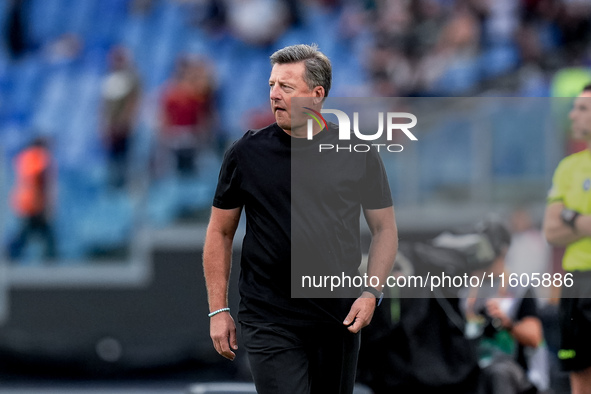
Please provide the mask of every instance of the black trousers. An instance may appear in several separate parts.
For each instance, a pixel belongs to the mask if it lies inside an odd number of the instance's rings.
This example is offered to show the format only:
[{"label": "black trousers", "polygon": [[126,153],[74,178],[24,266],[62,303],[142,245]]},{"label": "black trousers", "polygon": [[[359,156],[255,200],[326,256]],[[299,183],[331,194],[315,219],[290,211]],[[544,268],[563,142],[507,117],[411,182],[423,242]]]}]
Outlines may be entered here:
[{"label": "black trousers", "polygon": [[349,394],[353,393],[360,342],[360,335],[350,333],[344,326],[332,325],[320,325],[312,327],[295,327],[272,323],[241,323],[242,340],[247,351],[253,377],[258,394]]},{"label": "black trousers", "polygon": [[559,312],[560,330],[561,328],[560,348],[558,355],[560,362],[563,371],[581,371],[591,366],[591,337],[589,334],[591,331],[591,271],[572,271],[573,285],[569,287],[563,286]]},{"label": "black trousers", "polygon": [[45,244],[45,259],[52,259],[56,257],[56,246],[53,232],[45,214],[38,214],[23,219],[20,231],[10,244],[9,249],[9,255],[12,260],[16,260],[20,258],[25,247],[30,238],[36,235],[40,236]]}]

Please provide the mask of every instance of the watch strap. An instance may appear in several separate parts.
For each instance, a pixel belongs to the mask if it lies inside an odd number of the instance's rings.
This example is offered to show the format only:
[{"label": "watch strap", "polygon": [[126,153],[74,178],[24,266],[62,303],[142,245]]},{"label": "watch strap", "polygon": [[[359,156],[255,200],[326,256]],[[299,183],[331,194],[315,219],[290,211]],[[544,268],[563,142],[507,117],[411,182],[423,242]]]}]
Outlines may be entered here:
[{"label": "watch strap", "polygon": [[377,303],[377,305],[378,307],[381,303],[383,299],[384,295],[384,293],[372,287],[365,287],[363,291],[366,291],[370,293],[375,296]]},{"label": "watch strap", "polygon": [[566,208],[565,208],[561,211],[560,215],[561,219],[563,222],[574,230],[575,230],[575,223],[576,219],[580,216],[580,213],[576,211]]}]

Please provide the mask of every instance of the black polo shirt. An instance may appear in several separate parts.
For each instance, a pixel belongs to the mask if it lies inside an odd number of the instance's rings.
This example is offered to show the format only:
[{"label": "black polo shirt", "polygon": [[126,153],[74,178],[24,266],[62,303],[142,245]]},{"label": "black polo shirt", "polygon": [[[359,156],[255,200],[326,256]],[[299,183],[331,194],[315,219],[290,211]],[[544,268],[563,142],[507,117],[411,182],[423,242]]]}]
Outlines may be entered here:
[{"label": "black polo shirt", "polygon": [[[378,209],[393,205],[387,177],[379,155],[374,148],[364,152],[345,149],[319,151],[319,143],[343,147],[364,143],[353,138],[349,141],[339,141],[337,127],[330,123],[328,128],[315,135],[313,140],[293,138],[275,124],[259,130],[250,130],[226,152],[220,173],[213,206],[222,209],[244,207],[246,218],[246,233],[242,246],[239,288],[241,296],[239,320],[248,322],[267,321],[295,325],[306,325],[322,323],[342,323],[360,289],[347,293],[330,293],[325,289],[298,289],[302,275],[357,275],[361,259],[360,236],[360,209]],[[346,295],[339,298],[325,298]]]}]

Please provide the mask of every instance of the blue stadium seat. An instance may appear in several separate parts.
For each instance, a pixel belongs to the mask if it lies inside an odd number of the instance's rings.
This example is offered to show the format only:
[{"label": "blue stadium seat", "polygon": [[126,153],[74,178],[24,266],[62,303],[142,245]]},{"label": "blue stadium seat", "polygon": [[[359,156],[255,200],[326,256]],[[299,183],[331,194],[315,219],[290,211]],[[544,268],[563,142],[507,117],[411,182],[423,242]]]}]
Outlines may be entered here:
[{"label": "blue stadium seat", "polygon": [[441,125],[425,133],[417,147],[419,155],[421,188],[426,191],[436,189],[442,185],[468,185],[473,174],[470,169],[474,168],[474,158],[469,154],[472,152],[471,143],[470,123],[466,120],[459,117],[455,119],[442,120]]},{"label": "blue stadium seat", "polygon": [[70,6],[70,18],[66,21],[61,21],[65,24],[68,31],[81,36],[86,37],[92,29],[92,27],[97,15],[97,10],[100,5],[100,0],[86,0],[82,1],[74,1]]},{"label": "blue stadium seat", "polygon": [[54,39],[65,32],[62,23],[66,18],[65,16],[68,10],[67,4],[72,0],[66,0],[66,3],[62,0],[31,0],[28,9],[28,23],[31,40],[35,43],[40,44],[47,43],[49,40]]},{"label": "blue stadium seat", "polygon": [[1,2],[0,3],[0,24],[1,26],[5,26],[5,23],[8,11],[8,7],[10,4],[11,3],[7,1],[3,1]]},{"label": "blue stadium seat", "polygon": [[38,92],[41,90],[43,79],[43,68],[42,61],[39,56],[29,55],[19,61],[18,66],[14,68],[12,90],[7,103],[12,109],[22,113],[27,113],[36,107],[37,103],[36,101]]},{"label": "blue stadium seat", "polygon": [[148,192],[146,208],[146,213],[148,222],[161,227],[171,224],[176,217],[177,211],[175,202],[175,181],[173,177],[169,177],[152,183]]},{"label": "blue stadium seat", "polygon": [[69,88],[70,84],[70,76],[67,69],[58,69],[48,75],[44,86],[37,94],[37,100],[38,110],[36,111],[32,121],[35,126],[51,134],[55,134],[64,129],[66,117],[69,113],[67,106],[67,101],[68,97],[71,93]]},{"label": "blue stadium seat", "polygon": [[544,107],[549,103],[544,99],[531,99],[523,101],[511,98],[504,106],[499,108],[496,116],[491,116],[493,141],[493,150],[492,163],[494,175],[498,177],[515,177],[522,178],[541,176],[545,174],[545,148],[543,135],[547,126],[546,118],[539,113],[548,113],[549,109]]},{"label": "blue stadium seat", "polygon": [[453,62],[435,84],[432,90],[434,93],[451,96],[465,94],[476,87],[480,80],[480,69],[478,59],[456,59]]},{"label": "blue stadium seat", "polygon": [[287,30],[278,40],[274,45],[275,48],[281,48],[286,46],[299,44],[304,43],[313,43],[313,36],[309,30],[303,27],[295,27]]},{"label": "blue stadium seat", "polygon": [[142,47],[144,36],[146,36],[151,28],[148,22],[148,17],[141,15],[133,15],[128,18],[122,28],[120,39],[121,40],[121,44],[128,48],[135,55],[134,57],[137,61],[138,53]]},{"label": "blue stadium seat", "polygon": [[85,249],[90,252],[97,249],[106,249],[122,247],[129,243],[133,235],[133,227],[134,209],[132,201],[126,192],[104,192],[99,194],[90,205],[89,208],[79,220],[79,228],[81,241]]},{"label": "blue stadium seat", "polygon": [[58,251],[58,255],[64,259],[79,259],[83,257],[85,252],[80,233],[79,226],[80,218],[84,217],[90,203],[99,190],[98,186],[90,183],[88,178],[81,173],[71,169],[60,168],[58,175],[58,204],[55,210],[55,229]]},{"label": "blue stadium seat", "polygon": [[503,45],[496,45],[489,48],[486,48],[480,56],[480,59],[483,76],[486,78],[491,78],[502,75],[514,70],[518,65],[520,60],[517,48],[513,45],[509,44]]}]

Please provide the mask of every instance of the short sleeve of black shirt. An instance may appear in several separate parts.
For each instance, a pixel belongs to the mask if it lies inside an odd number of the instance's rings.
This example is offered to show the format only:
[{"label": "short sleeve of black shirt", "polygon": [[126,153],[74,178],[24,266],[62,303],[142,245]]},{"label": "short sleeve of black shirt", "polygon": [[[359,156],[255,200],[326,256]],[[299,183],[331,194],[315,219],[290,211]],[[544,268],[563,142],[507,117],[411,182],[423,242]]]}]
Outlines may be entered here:
[{"label": "short sleeve of black shirt", "polygon": [[213,202],[214,207],[222,209],[231,209],[240,207],[244,205],[244,201],[241,189],[241,180],[240,171],[238,167],[237,159],[235,150],[236,148],[236,143],[234,143],[225,154],[219,175],[218,182]]},{"label": "short sleeve of black shirt", "polygon": [[538,317],[537,306],[535,296],[531,288],[528,288],[522,300],[519,308],[516,315],[516,320],[518,321],[526,317]]},{"label": "short sleeve of black shirt", "polygon": [[361,205],[366,209],[379,209],[389,207],[393,205],[392,200],[391,193],[387,177],[386,171],[378,153],[374,151],[370,151],[366,156],[366,171],[364,179],[362,183],[361,192]]},{"label": "short sleeve of black shirt", "polygon": [[[532,288],[528,288],[525,294],[517,311],[515,319],[517,322],[527,317],[539,317],[538,312],[537,305],[534,292],[533,292]],[[526,370],[528,369],[528,364],[524,346],[518,345],[517,353],[516,357],[516,361]]]}]

